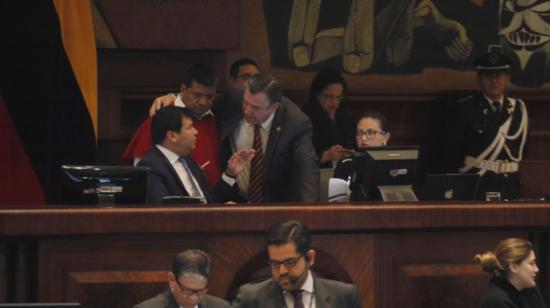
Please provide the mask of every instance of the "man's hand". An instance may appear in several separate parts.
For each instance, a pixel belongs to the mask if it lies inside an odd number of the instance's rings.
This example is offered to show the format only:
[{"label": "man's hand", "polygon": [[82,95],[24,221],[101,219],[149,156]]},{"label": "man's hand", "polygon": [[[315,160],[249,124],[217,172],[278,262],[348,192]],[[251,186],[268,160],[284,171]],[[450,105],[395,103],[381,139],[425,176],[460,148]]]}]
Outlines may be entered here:
[{"label": "man's hand", "polygon": [[255,153],[254,149],[245,149],[237,152],[232,155],[228,161],[227,169],[226,172],[229,176],[234,177],[238,176],[242,171],[245,167],[247,163],[251,160]]},{"label": "man's hand", "polygon": [[176,96],[172,93],[171,93],[155,98],[155,99],[149,110],[149,116],[153,117],[156,112],[157,111],[163,107],[170,106],[168,105],[173,105],[176,99]]},{"label": "man's hand", "polygon": [[333,146],[323,152],[320,162],[323,163],[331,161],[338,161],[344,158],[352,156],[356,153],[355,152],[354,150],[347,149],[340,145],[333,145]]}]

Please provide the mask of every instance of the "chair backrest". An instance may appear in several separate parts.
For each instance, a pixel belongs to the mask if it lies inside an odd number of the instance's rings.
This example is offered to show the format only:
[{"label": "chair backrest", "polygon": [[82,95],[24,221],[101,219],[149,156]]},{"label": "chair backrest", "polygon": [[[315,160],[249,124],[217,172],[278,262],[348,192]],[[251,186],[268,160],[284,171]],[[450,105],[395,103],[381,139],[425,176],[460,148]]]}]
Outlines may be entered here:
[{"label": "chair backrest", "polygon": [[320,188],[319,192],[320,194],[319,198],[319,202],[323,203],[327,203],[328,201],[328,188],[329,180],[334,174],[334,169],[332,168],[321,168],[320,170],[319,168],[320,178]]}]

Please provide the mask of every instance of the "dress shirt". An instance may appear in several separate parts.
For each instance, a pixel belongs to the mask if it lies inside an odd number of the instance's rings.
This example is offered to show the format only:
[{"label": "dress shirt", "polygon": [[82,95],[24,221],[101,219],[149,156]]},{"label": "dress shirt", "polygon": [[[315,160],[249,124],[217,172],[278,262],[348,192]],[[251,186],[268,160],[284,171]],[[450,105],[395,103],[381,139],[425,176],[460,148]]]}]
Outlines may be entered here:
[{"label": "dress shirt", "polygon": [[[302,299],[304,307],[309,308],[316,308],[316,304],[314,299],[314,286],[312,273],[308,269],[308,275],[305,282],[300,288],[303,292]],[[286,305],[287,308],[294,308],[294,300],[292,295],[287,291],[283,291]]]},{"label": "dress shirt", "polygon": [[[181,98],[181,94],[177,94],[176,98],[174,102],[174,106],[186,108],[186,106],[182,99]],[[203,114],[199,117],[199,120],[203,118],[204,116],[209,115],[214,116],[210,108],[208,111]]]},{"label": "dress shirt", "polygon": [[[193,187],[194,185],[199,192],[200,196],[191,196],[193,197],[205,197],[204,193],[201,188],[198,182],[190,171],[189,173],[179,160],[180,156],[173,152],[157,144],[156,146],[162,154],[166,157],[173,167],[178,175],[179,178],[183,184],[186,191],[191,195],[191,192],[193,192]],[[190,182],[193,181],[193,184]]]},{"label": "dress shirt", "polygon": [[[254,131],[254,125],[247,123],[243,117],[233,135],[232,142],[233,153],[244,149],[250,149],[253,147]],[[240,191],[240,195],[246,199],[248,197],[248,193],[250,170],[250,160],[241,173],[237,176],[236,180],[239,186]],[[275,113],[273,113],[267,120],[260,124],[259,130],[262,142],[262,151],[265,158],[266,146],[268,142],[271,127]]]},{"label": "dress shirt", "polygon": [[504,98],[504,96],[502,96],[497,100],[492,100],[484,94],[485,99],[488,101],[492,109],[492,111],[497,111],[495,105],[494,107],[493,102],[498,102],[500,105],[499,110],[503,110],[502,109]]}]

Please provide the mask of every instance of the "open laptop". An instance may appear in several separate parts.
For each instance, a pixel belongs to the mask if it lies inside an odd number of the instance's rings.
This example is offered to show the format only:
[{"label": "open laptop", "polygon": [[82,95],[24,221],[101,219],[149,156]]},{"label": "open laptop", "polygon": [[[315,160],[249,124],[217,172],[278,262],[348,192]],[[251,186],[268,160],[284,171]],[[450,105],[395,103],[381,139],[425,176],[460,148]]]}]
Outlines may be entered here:
[{"label": "open laptop", "polygon": [[478,174],[456,174],[427,174],[423,183],[420,196],[422,201],[464,201],[475,200],[480,177]]}]

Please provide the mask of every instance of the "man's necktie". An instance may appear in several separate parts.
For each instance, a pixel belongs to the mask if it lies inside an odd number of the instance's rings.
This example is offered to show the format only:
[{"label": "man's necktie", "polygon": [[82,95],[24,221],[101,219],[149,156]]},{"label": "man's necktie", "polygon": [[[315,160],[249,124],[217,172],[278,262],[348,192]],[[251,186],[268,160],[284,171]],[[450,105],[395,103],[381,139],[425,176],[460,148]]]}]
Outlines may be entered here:
[{"label": "man's necktie", "polygon": [[255,155],[251,161],[250,168],[249,182],[248,197],[249,202],[254,203],[259,203],[263,201],[262,181],[263,161],[263,153],[262,146],[261,135],[259,131],[259,126],[255,125],[254,128],[253,149],[255,150]]},{"label": "man's necktie", "polygon": [[501,105],[499,101],[494,101],[490,104],[492,104],[493,111],[495,112],[499,112],[500,110]]},{"label": "man's necktie", "polygon": [[304,308],[303,299],[302,301],[303,290],[294,290],[290,291],[290,293],[292,296],[294,300],[294,308]]},{"label": "man's necktie", "polygon": [[192,191],[188,192],[190,197],[202,197],[202,196],[199,189],[195,183],[193,175],[187,164],[186,160],[182,157],[180,157],[179,160],[187,173],[188,178],[191,185],[191,190]]}]

